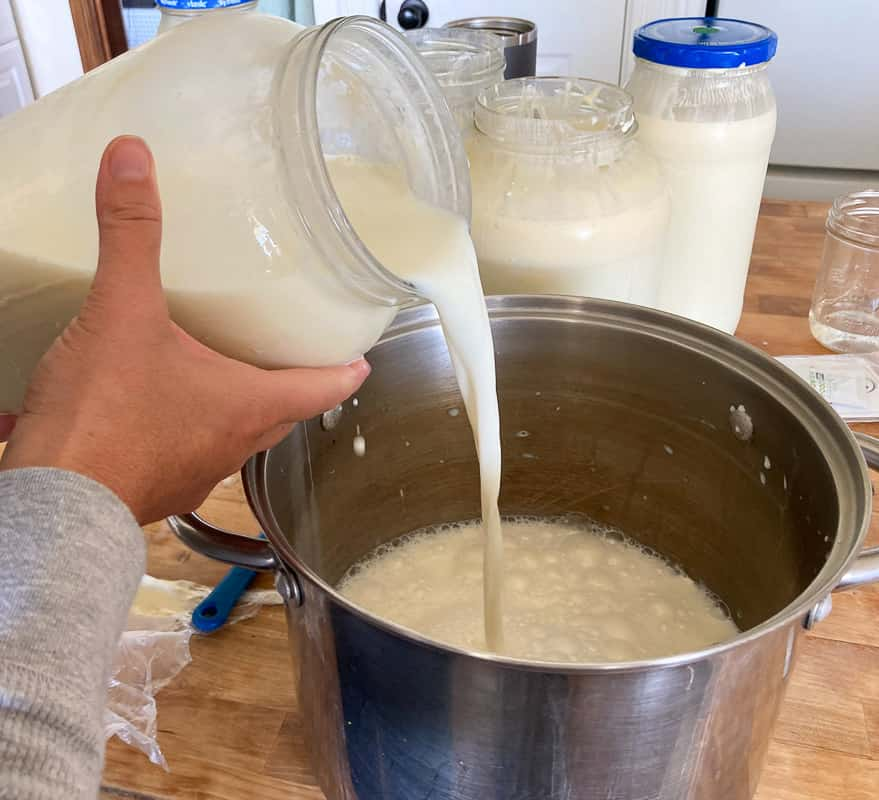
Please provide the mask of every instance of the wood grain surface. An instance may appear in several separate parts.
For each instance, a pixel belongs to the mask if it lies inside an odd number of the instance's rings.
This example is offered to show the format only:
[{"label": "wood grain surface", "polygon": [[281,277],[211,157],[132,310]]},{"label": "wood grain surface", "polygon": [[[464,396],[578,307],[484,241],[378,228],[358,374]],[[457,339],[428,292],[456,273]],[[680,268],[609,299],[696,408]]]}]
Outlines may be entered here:
[{"label": "wood grain surface", "polygon": [[[319,800],[324,796],[314,785],[291,681],[290,657],[282,610],[270,607],[255,618],[192,641],[193,662],[158,698],[160,743],[171,769],[168,774],[116,739],[109,743],[102,795],[109,798],[179,798],[187,800],[237,800],[242,797],[294,800]],[[875,800],[879,795],[879,586],[835,595],[833,614],[805,638],[766,764],[756,800]],[[806,316],[822,245],[825,204],[765,201],[758,228],[740,337],[775,355],[821,352],[809,333]],[[171,579],[184,578],[211,585],[224,574],[226,568],[189,552],[162,523],[148,529],[150,575]],[[227,527],[255,535],[257,527],[245,504],[239,482],[217,489],[206,505],[205,514]],[[879,530],[875,518],[870,541],[879,544]]]}]

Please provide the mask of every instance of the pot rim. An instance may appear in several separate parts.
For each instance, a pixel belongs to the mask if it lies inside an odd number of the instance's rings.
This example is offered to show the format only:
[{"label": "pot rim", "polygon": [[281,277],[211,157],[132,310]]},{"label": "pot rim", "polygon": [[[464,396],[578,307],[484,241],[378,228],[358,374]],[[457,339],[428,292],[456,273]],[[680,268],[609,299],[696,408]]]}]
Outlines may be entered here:
[{"label": "pot rim", "polygon": [[[824,399],[792,371],[766,353],[730,335],[688,319],[652,309],[619,302],[557,295],[506,295],[486,298],[491,319],[533,318],[607,325],[666,340],[721,362],[770,391],[801,421],[825,456],[839,500],[839,519],[825,564],[806,589],[776,614],[730,640],[697,650],[660,658],[618,662],[546,662],[464,649],[434,640],[369,612],[344,597],[299,558],[274,520],[266,488],[267,453],[259,453],[248,461],[243,472],[247,496],[254,513],[282,562],[337,604],[364,621],[391,634],[426,647],[504,667],[562,674],[618,673],[687,666],[757,640],[803,617],[832,591],[858,555],[869,529],[872,500],[872,486],[863,454],[851,430]],[[400,312],[375,346],[440,323],[435,310],[430,304],[420,304]]]}]

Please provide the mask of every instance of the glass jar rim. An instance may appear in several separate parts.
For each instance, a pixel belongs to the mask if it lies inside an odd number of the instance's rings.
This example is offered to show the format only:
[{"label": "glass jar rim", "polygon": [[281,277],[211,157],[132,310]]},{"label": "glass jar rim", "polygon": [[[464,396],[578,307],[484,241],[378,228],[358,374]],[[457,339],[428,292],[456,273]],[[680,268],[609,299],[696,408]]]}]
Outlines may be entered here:
[{"label": "glass jar rim", "polygon": [[455,88],[481,85],[502,75],[506,65],[503,40],[494,33],[462,28],[423,28],[405,33],[406,38],[428,65],[431,72],[443,88]]},{"label": "glass jar rim", "polygon": [[829,232],[871,247],[879,246],[879,190],[871,189],[839,196],[834,201],[827,215],[826,227]]},{"label": "glass jar rim", "polygon": [[[370,300],[383,305],[402,305],[418,297],[415,287],[389,270],[379,262],[357,233],[347,216],[330,177],[321,141],[318,102],[321,67],[332,38],[350,30],[368,36],[370,48],[359,47],[359,51],[383,52],[409,81],[427,110],[419,116],[422,125],[433,132],[427,160],[418,166],[437,171],[443,168],[454,178],[443,187],[448,196],[447,210],[460,214],[469,222],[471,210],[469,170],[458,126],[436,81],[403,36],[382,22],[368,16],[352,16],[334,19],[322,26],[306,29],[292,41],[285,64],[275,82],[280,101],[276,118],[283,167],[281,178],[292,205],[309,234],[313,245],[342,282]],[[379,80],[371,72],[370,80]]]},{"label": "glass jar rim", "polygon": [[568,152],[610,156],[631,138],[637,129],[632,96],[621,88],[609,83],[578,77],[549,76],[514,79],[491,85],[478,94],[474,121],[478,130],[490,138],[507,146],[532,152],[554,152],[562,148]]}]

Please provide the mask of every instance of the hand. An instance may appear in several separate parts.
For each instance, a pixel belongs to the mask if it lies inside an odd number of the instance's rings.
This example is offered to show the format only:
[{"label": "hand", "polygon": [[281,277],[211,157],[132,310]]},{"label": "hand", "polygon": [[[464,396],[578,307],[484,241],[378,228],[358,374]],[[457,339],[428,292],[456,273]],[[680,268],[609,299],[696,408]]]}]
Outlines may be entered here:
[{"label": "hand", "polygon": [[93,286],[80,312],[45,355],[34,371],[19,418],[0,417],[0,439],[10,436],[0,469],[41,466],[63,468],[91,477],[113,490],[129,507],[141,524],[197,508],[218,481],[239,469],[250,456],[279,442],[297,422],[337,405],[359,387],[371,369],[363,359],[349,365],[317,369],[263,370],[220,356],[190,337],[170,320],[160,278],[161,209],[152,157],[144,142],[134,137],[119,137],[106,148],[98,174],[96,200],[101,250]]}]

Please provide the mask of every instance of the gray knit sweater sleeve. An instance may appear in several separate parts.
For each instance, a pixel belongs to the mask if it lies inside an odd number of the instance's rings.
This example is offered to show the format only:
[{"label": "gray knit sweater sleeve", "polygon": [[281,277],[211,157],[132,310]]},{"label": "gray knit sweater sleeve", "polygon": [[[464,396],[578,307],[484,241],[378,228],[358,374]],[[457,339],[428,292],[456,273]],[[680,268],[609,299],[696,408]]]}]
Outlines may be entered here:
[{"label": "gray knit sweater sleeve", "polygon": [[0,470],[0,797],[18,800],[94,800],[98,792],[104,753],[102,718],[109,672],[117,642],[144,568],[145,546],[142,531],[125,505],[107,488],[81,475],[54,469]]}]

